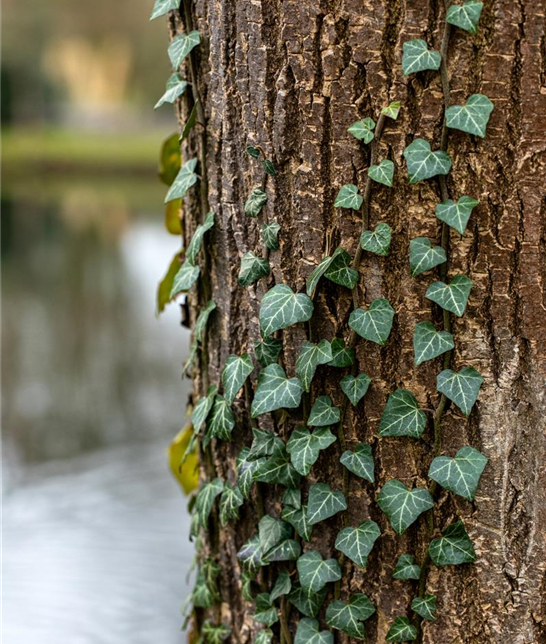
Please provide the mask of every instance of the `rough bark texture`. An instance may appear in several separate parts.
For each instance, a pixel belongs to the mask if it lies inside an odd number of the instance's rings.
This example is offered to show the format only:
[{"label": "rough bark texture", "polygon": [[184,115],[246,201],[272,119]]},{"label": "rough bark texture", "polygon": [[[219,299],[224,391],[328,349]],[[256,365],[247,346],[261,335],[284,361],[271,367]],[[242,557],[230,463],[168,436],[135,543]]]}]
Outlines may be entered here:
[{"label": "rough bark texture", "polygon": [[[345,182],[364,186],[370,151],[347,133],[348,124],[367,115],[377,120],[381,107],[396,99],[403,103],[399,120],[388,122],[378,152],[396,163],[394,189],[374,184],[371,197],[370,226],[385,220],[394,230],[391,254],[384,259],[365,252],[360,268],[359,302],[367,304],[376,297],[387,297],[396,311],[394,329],[385,348],[363,341],[357,345],[358,367],[374,379],[365,399],[348,413],[345,431],[350,447],[363,440],[372,444],[378,473],[376,486],[351,478],[349,524],[373,518],[383,530],[365,572],[346,561],[340,598],[354,591],[365,591],[377,607],[377,614],[366,623],[370,643],[383,642],[392,618],[407,613],[416,583],[391,580],[397,555],[412,551],[421,562],[427,547],[426,520],[422,516],[402,537],[396,537],[374,499],[388,477],[424,486],[434,444],[431,426],[421,440],[377,438],[378,424],[388,393],[401,386],[413,391],[424,409],[438,404],[435,381],[442,359],[413,366],[412,335],[415,323],[428,319],[441,324],[441,311],[423,297],[427,286],[437,277],[433,272],[412,279],[408,267],[409,239],[423,235],[439,241],[440,225],[433,211],[440,198],[437,180],[408,185],[402,151],[417,136],[439,144],[443,111],[440,75],[432,71],[403,78],[400,67],[402,42],[418,36],[438,50],[446,12],[440,0],[197,0],[192,8],[194,24],[206,41],[198,54],[198,77],[207,123],[207,164],[210,206],[218,222],[209,239],[211,289],[219,310],[211,317],[208,346],[208,379],[217,384],[227,355],[252,350],[252,341],[259,338],[258,309],[262,294],[276,282],[302,290],[307,276],[328,250],[342,243],[354,256],[362,226],[359,213],[333,208],[336,192]],[[454,164],[446,183],[453,199],[465,193],[480,199],[463,238],[451,230],[450,274],[466,273],[474,282],[466,314],[454,320],[454,369],[471,364],[485,376],[479,399],[468,421],[451,405],[444,416],[442,452],[452,456],[459,447],[470,443],[489,458],[474,504],[442,491],[435,514],[436,532],[456,517],[462,517],[479,556],[476,565],[429,569],[427,591],[438,595],[438,621],[424,624],[424,643],[546,643],[546,488],[545,389],[546,367],[546,199],[544,195],[546,135],[546,55],[543,2],[535,0],[485,0],[478,35],[453,30],[448,65],[453,103],[463,103],[471,93],[485,93],[495,105],[484,141],[451,129],[448,149]],[[220,531],[222,617],[232,628],[233,643],[253,640],[252,605],[241,600],[237,549],[257,528],[256,503],[246,503],[239,522]],[[323,282],[315,299],[312,338],[348,337],[347,319],[352,308],[350,291]],[[261,249],[259,231],[264,216],[281,224],[280,250],[271,253],[272,276],[247,289],[237,285],[240,255]],[[259,222],[243,215],[243,204],[251,189],[261,182],[261,167],[244,152],[247,144],[261,145],[280,171],[268,184],[269,201]],[[235,481],[235,454],[252,440],[244,397],[235,402],[238,420],[233,442],[213,445],[214,463],[220,476]],[[340,447],[338,442],[323,453],[304,485],[323,480],[341,487]],[[337,405],[344,399],[337,383],[347,370],[319,367],[310,397],[328,393]],[[293,376],[295,356],[309,329],[300,324],[283,332],[282,365]],[[333,538],[341,524],[338,517],[316,529],[310,546],[332,557]],[[279,513],[281,488],[266,492],[265,511]],[[286,438],[297,421],[297,413],[276,424],[277,433]],[[186,230],[192,232],[200,215],[187,209]],[[194,315],[203,302],[202,295],[190,297]],[[190,137],[190,147],[199,147],[199,130]],[[272,418],[261,417],[260,425],[271,428]],[[183,31],[184,21],[175,20],[172,27]]]}]

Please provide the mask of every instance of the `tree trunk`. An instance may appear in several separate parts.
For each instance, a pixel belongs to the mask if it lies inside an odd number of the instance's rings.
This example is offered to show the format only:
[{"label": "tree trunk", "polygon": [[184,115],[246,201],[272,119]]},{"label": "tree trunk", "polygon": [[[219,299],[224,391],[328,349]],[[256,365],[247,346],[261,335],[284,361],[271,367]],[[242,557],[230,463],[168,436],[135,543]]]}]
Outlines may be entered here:
[{"label": "tree trunk", "polygon": [[[446,12],[440,0],[253,0],[197,0],[186,15],[171,16],[171,33],[200,29],[203,44],[191,54],[206,121],[206,138],[198,124],[183,147],[184,160],[205,145],[209,203],[217,221],[208,238],[205,284],[189,295],[192,321],[211,295],[218,306],[209,321],[207,345],[195,376],[195,403],[209,383],[220,385],[224,362],[229,354],[253,353],[253,342],[261,337],[258,316],[261,298],[274,284],[287,284],[297,292],[305,292],[305,280],[322,259],[341,243],[353,258],[359,247],[362,213],[333,206],[341,185],[353,183],[364,193],[372,146],[365,146],[346,131],[358,118],[371,117],[377,122],[382,108],[394,100],[402,102],[398,120],[386,119],[382,139],[374,143],[378,156],[395,162],[394,188],[372,183],[368,225],[387,222],[394,231],[389,256],[362,253],[356,305],[367,306],[376,298],[387,298],[395,311],[394,326],[385,347],[359,338],[356,345],[358,369],[372,378],[369,390],[357,407],[348,406],[343,429],[348,449],[364,441],[372,446],[377,476],[374,485],[352,475],[349,482],[347,525],[373,518],[382,530],[364,570],[345,559],[339,599],[364,591],[378,610],[365,624],[369,643],[382,643],[395,616],[410,614],[411,599],[419,593],[418,582],[391,579],[397,556],[410,552],[422,564],[431,538],[460,517],[478,553],[475,565],[427,567],[426,592],[438,595],[437,621],[422,623],[421,640],[429,644],[546,643],[546,477],[545,403],[546,351],[546,201],[544,197],[546,134],[546,57],[543,3],[532,0],[485,0],[477,35],[452,28],[446,57],[452,104],[463,104],[471,94],[484,93],[495,103],[484,140],[451,128],[447,148],[454,164],[445,182],[451,199],[470,194],[479,200],[463,237],[449,228],[449,275],[465,274],[474,281],[465,316],[453,317],[453,369],[474,366],[484,378],[479,398],[468,419],[451,403],[442,416],[439,450],[430,421],[421,439],[378,437],[378,426],[388,395],[400,386],[414,393],[422,409],[437,409],[436,375],[442,370],[442,357],[414,367],[412,337],[416,323],[426,320],[442,327],[442,310],[425,297],[426,288],[438,278],[438,269],[412,278],[408,264],[409,240],[421,236],[440,244],[442,225],[433,210],[443,199],[437,179],[409,185],[402,150],[418,136],[440,147],[445,104],[440,74],[432,71],[402,76],[402,43],[418,37],[440,51]],[[251,619],[255,608],[241,597],[241,566],[235,553],[255,533],[260,511],[280,517],[283,486],[258,486],[240,511],[240,518],[213,534],[202,535],[204,551],[219,562],[221,606],[197,617],[221,620],[231,628],[230,642],[252,642],[261,626]],[[429,464],[437,452],[451,456],[463,445],[471,445],[489,458],[473,503],[438,487],[431,523],[424,513],[403,535],[397,536],[375,501],[379,490],[392,477],[425,488]],[[294,325],[276,334],[284,345],[279,361],[292,378],[297,354],[305,339],[351,338],[347,320],[354,307],[351,291],[322,278],[314,298],[315,310],[310,323]],[[248,406],[260,368],[254,369],[246,397],[240,393],[233,406],[237,421],[231,442],[211,441],[212,465],[201,473],[236,483],[236,455],[253,440]],[[261,254],[260,225],[278,221],[280,250],[270,252],[271,274],[248,288],[237,284],[240,256],[249,250]],[[260,163],[245,153],[246,145],[261,146],[279,171],[267,181],[268,202],[256,220],[242,211],[249,193],[264,180]],[[304,498],[310,485],[319,481],[343,489],[340,440],[324,451],[302,483]],[[313,381],[309,400],[328,394],[339,408],[345,405],[338,381],[351,370],[320,366]],[[286,440],[308,412],[302,408],[257,417],[257,424]],[[326,557],[338,557],[333,541],[344,520],[340,514],[316,526],[309,545]],[[205,194],[200,205],[190,197],[185,210],[186,242],[202,216]],[[258,579],[270,590],[279,568],[271,564]],[[292,607],[287,620],[292,640],[300,617]],[[324,610],[334,593],[333,584],[319,618],[324,629]],[[276,641],[288,641],[275,624]],[[182,128],[188,109],[183,107],[180,122]]]}]

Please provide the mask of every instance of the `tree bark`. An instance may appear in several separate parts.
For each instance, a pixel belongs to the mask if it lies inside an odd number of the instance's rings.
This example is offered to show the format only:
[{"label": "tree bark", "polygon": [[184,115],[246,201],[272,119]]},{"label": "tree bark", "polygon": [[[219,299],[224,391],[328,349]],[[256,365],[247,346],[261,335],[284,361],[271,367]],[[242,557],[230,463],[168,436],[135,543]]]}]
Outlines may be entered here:
[{"label": "tree bark", "polygon": [[[391,579],[397,556],[411,552],[422,563],[430,540],[424,515],[401,536],[395,534],[375,501],[379,489],[390,477],[426,487],[428,467],[435,452],[432,422],[421,439],[379,438],[377,429],[389,393],[402,386],[415,394],[422,409],[437,407],[436,376],[442,368],[442,358],[414,367],[412,337],[415,324],[426,319],[441,326],[442,312],[423,296],[437,272],[411,277],[408,264],[409,240],[422,235],[440,243],[441,227],[433,209],[442,199],[436,179],[409,186],[402,151],[417,136],[440,146],[444,106],[440,73],[430,72],[401,76],[402,42],[419,37],[439,51],[444,28],[445,8],[439,0],[197,0],[191,8],[191,20],[172,16],[171,31],[199,28],[204,42],[194,55],[196,78],[206,121],[206,140],[200,125],[192,132],[182,156],[205,150],[209,203],[218,220],[210,234],[207,275],[217,308],[210,320],[204,373],[195,373],[195,402],[207,383],[219,384],[224,361],[230,353],[253,352],[253,341],[260,338],[258,315],[260,300],[268,288],[283,283],[304,292],[306,278],[326,254],[341,243],[353,257],[358,248],[362,222],[358,212],[333,207],[340,186],[352,182],[364,190],[371,150],[346,132],[352,121],[368,116],[377,121],[382,107],[397,99],[403,104],[398,120],[386,122],[378,153],[396,162],[394,189],[374,183],[370,203],[370,227],[385,221],[393,230],[390,256],[362,255],[357,301],[362,306],[381,296],[388,299],[396,312],[393,330],[385,347],[361,340],[356,346],[358,369],[373,378],[370,389],[357,408],[348,407],[344,431],[349,448],[362,441],[372,445],[376,468],[376,484],[350,478],[348,521],[351,526],[371,517],[382,531],[364,571],[345,560],[340,599],[365,591],[378,610],[366,624],[369,643],[383,643],[393,617],[407,614],[418,583]],[[464,103],[469,95],[482,92],[495,103],[484,140],[450,129],[447,149],[454,163],[446,184],[452,198],[469,194],[480,200],[462,237],[450,229],[449,274],[467,274],[474,282],[465,316],[453,319],[454,369],[473,365],[484,377],[479,399],[468,420],[451,404],[443,415],[441,453],[453,456],[462,445],[473,445],[489,458],[474,503],[440,490],[434,512],[434,537],[457,516],[462,519],[479,555],[475,564],[429,569],[425,590],[438,596],[437,622],[424,622],[422,640],[428,644],[546,643],[546,441],[545,434],[546,322],[546,200],[544,196],[546,135],[546,61],[544,4],[535,0],[485,0],[477,35],[452,29],[447,69],[453,103]],[[232,628],[231,642],[252,642],[258,627],[252,620],[252,604],[242,599],[238,549],[256,531],[259,493],[266,512],[279,517],[282,487],[261,486],[241,509],[241,518],[204,543],[220,564],[221,619]],[[304,340],[349,336],[348,317],[353,307],[350,291],[323,280],[315,298],[315,313],[309,325],[299,324],[281,332],[283,347],[280,362],[292,377],[297,353]],[[270,252],[271,275],[246,289],[238,285],[239,257],[247,251],[260,252],[260,226],[265,219],[280,223],[280,250]],[[212,454],[217,475],[235,483],[235,459],[241,448],[252,441],[247,399],[240,395],[233,405],[238,419],[232,442],[213,441]],[[246,145],[260,145],[277,166],[278,175],[267,180],[268,203],[257,221],[243,213],[244,200],[262,180],[262,167],[245,153]],[[319,480],[342,489],[339,441],[321,453],[302,489]],[[328,394],[336,405],[344,404],[338,381],[348,370],[319,367],[309,397]],[[326,556],[338,556],[332,545],[342,523],[339,515],[315,528],[310,545]],[[301,410],[283,417],[259,416],[258,425],[275,430],[285,441],[301,418]],[[199,204],[189,201],[184,212],[187,238],[201,218]],[[192,320],[208,298],[204,288],[189,296]],[[288,622],[293,637],[298,616],[292,609]],[[265,569],[266,586],[276,579],[273,572]]]}]

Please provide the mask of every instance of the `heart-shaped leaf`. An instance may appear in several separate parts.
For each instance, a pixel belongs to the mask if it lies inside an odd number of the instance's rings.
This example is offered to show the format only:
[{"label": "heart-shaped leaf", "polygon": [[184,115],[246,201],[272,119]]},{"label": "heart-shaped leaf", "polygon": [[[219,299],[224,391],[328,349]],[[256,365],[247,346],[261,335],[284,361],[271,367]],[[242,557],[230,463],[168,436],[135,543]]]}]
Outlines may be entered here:
[{"label": "heart-shaped leaf", "polygon": [[243,495],[238,486],[232,487],[230,483],[226,481],[220,500],[220,521],[222,526],[225,526],[229,521],[238,519],[239,513],[239,508],[243,505],[244,501]]},{"label": "heart-shaped leaf", "polygon": [[259,373],[257,386],[251,409],[251,413],[253,418],[265,413],[277,410],[283,408],[293,409],[299,406],[303,389],[301,382],[298,378],[287,379],[285,372],[279,364],[270,364]]},{"label": "heart-shaped leaf", "polygon": [[264,224],[261,229],[261,234],[263,242],[266,248],[273,251],[278,250],[279,246],[278,239],[278,234],[280,230],[280,225],[275,222],[268,224]]},{"label": "heart-shaped leaf", "polygon": [[203,342],[204,335],[207,325],[210,314],[216,309],[216,304],[214,300],[210,300],[206,305],[200,312],[197,318],[194,328],[194,333],[195,339],[199,342]]},{"label": "heart-shaped leaf", "polygon": [[419,566],[415,562],[414,555],[404,554],[398,558],[393,574],[393,579],[408,580],[412,579],[417,580],[420,578],[421,570]]},{"label": "heart-shaped leaf", "polygon": [[324,257],[316,268],[312,272],[306,280],[306,291],[309,297],[313,297],[317,286],[321,278],[329,268],[340,253],[345,252],[342,247],[338,247],[331,256]]},{"label": "heart-shaped leaf", "polygon": [[482,473],[487,463],[487,458],[477,450],[469,446],[466,446],[459,449],[455,457],[451,458],[446,456],[437,456],[432,462],[429,469],[428,476],[446,489],[470,501],[474,499],[475,493]]},{"label": "heart-shaped leaf", "polygon": [[200,35],[198,31],[192,31],[187,34],[180,34],[174,37],[168,49],[168,53],[173,69],[177,70],[186,56],[190,53],[190,51],[200,43]]},{"label": "heart-shaped leaf", "polygon": [[365,443],[360,443],[354,452],[349,450],[343,452],[340,461],[350,472],[362,478],[371,482],[374,482],[374,463],[371,446]]},{"label": "heart-shaped leaf", "polygon": [[369,520],[363,522],[356,528],[348,527],[341,530],[336,537],[335,548],[345,554],[348,558],[359,566],[366,567],[367,558],[373,547],[375,542],[381,533],[379,527],[376,522]]},{"label": "heart-shaped leaf", "polygon": [[445,250],[440,246],[433,246],[428,238],[421,237],[410,240],[410,265],[411,273],[414,277],[447,261]]},{"label": "heart-shaped leaf", "polygon": [[274,633],[268,627],[259,631],[256,636],[255,640],[255,644],[273,644]]},{"label": "heart-shaped leaf", "polygon": [[337,423],[340,419],[340,412],[338,408],[333,405],[329,396],[319,396],[315,401],[311,409],[308,420],[308,425],[312,427],[323,427]]},{"label": "heart-shaped leaf", "polygon": [[353,594],[348,603],[337,600],[332,601],[327,608],[325,618],[327,624],[333,628],[337,629],[357,639],[365,639],[365,628],[363,622],[367,620],[375,612],[375,608],[367,596],[363,594]]},{"label": "heart-shaped leaf", "polygon": [[213,385],[208,388],[206,395],[200,398],[193,410],[191,418],[195,433],[199,432],[203,424],[206,420],[214,403],[214,399],[219,389]]},{"label": "heart-shaped leaf", "polygon": [[268,199],[267,194],[260,188],[258,187],[253,189],[251,193],[247,199],[244,205],[244,211],[248,216],[253,218],[258,216]]},{"label": "heart-shaped leaf", "polygon": [[289,593],[292,587],[291,579],[287,572],[280,572],[277,577],[275,584],[270,594],[270,598],[271,602],[273,602],[280,597],[285,595]]},{"label": "heart-shaped leaf", "polygon": [[316,617],[323,603],[328,591],[326,587],[317,593],[308,593],[298,584],[294,584],[294,587],[288,598],[289,602],[301,613],[306,616],[312,618]]},{"label": "heart-shaped leaf", "polygon": [[435,615],[436,609],[436,596],[431,594],[426,594],[425,597],[417,597],[412,600],[411,609],[425,620],[432,621],[436,619]]},{"label": "heart-shaped leaf", "polygon": [[272,604],[269,593],[259,593],[256,598],[256,610],[253,617],[254,620],[267,626],[270,626],[278,621],[277,609]]},{"label": "heart-shaped leaf", "polygon": [[285,447],[283,441],[272,432],[266,430],[262,430],[258,428],[253,428],[253,441],[247,457],[248,462],[261,458],[271,456],[277,449]]},{"label": "heart-shaped leaf", "polygon": [[186,90],[188,84],[179,73],[174,73],[168,79],[166,85],[166,90],[164,93],[154,106],[154,110],[157,109],[166,103],[173,104]]},{"label": "heart-shaped leaf", "polygon": [[196,498],[194,511],[199,525],[205,529],[207,526],[208,518],[212,509],[216,497],[222,493],[224,485],[223,480],[216,478],[211,481],[205,482],[201,487]]},{"label": "heart-shaped leaf", "polygon": [[451,227],[458,231],[461,235],[465,232],[472,210],[479,202],[471,197],[467,196],[461,196],[457,202],[450,199],[438,204],[435,209],[436,215],[440,220],[446,223]]},{"label": "heart-shaped leaf", "polygon": [[387,516],[391,525],[397,534],[402,534],[418,517],[422,513],[434,507],[434,503],[432,497],[427,489],[415,489],[409,490],[399,481],[394,479],[387,482],[382,488],[377,498],[377,502],[380,507]]},{"label": "heart-shaped leaf", "polygon": [[258,534],[256,534],[246,542],[245,542],[236,555],[239,560],[245,563],[246,566],[252,569],[265,565],[262,559],[262,551],[260,547]]},{"label": "heart-shaped leaf", "polygon": [[207,583],[204,572],[200,569],[197,576],[194,588],[191,595],[191,601],[194,606],[200,608],[207,609],[211,607],[217,598],[217,589],[215,594]]},{"label": "heart-shaped leaf", "polygon": [[282,501],[285,506],[288,505],[292,506],[296,508],[302,508],[301,497],[301,489],[287,489],[283,494]]},{"label": "heart-shaped leaf", "polygon": [[407,436],[418,438],[421,436],[425,428],[427,419],[425,413],[419,409],[419,405],[414,395],[410,392],[404,389],[399,389],[390,394],[380,421],[379,434],[382,436]]},{"label": "heart-shaped leaf", "polygon": [[264,515],[260,520],[258,526],[259,543],[263,554],[267,553],[272,548],[292,536],[292,528],[285,522],[275,518],[270,515]]},{"label": "heart-shaped leaf", "polygon": [[429,552],[431,559],[435,565],[439,566],[450,565],[457,565],[474,562],[476,557],[472,543],[461,521],[457,521],[446,528],[442,533],[442,537],[432,540],[429,546]]},{"label": "heart-shaped leaf", "polygon": [[350,374],[342,378],[340,382],[340,386],[342,390],[353,405],[356,406],[366,393],[371,382],[371,378],[364,373],[363,373],[356,376],[356,377]]},{"label": "heart-shaped leaf", "polygon": [[367,340],[375,342],[381,345],[385,344],[389,336],[392,326],[394,315],[394,311],[387,299],[379,298],[372,301],[368,309],[358,308],[351,312],[349,319],[349,325],[358,335]]},{"label": "heart-shaped leaf", "polygon": [[185,292],[189,291],[198,278],[200,273],[200,267],[194,265],[187,261],[185,261],[176,274],[173,280],[173,285],[170,294],[169,299],[171,299],[180,292]]},{"label": "heart-shaped leaf", "polygon": [[186,249],[186,260],[192,264],[196,263],[198,254],[202,246],[203,237],[206,232],[214,226],[215,220],[215,214],[212,212],[208,212],[202,225],[198,225],[192,238]]},{"label": "heart-shaped leaf", "polygon": [[453,335],[446,331],[437,331],[435,327],[429,322],[421,322],[416,325],[413,336],[414,356],[414,361],[417,366],[424,362],[432,359],[454,348]]},{"label": "heart-shaped leaf", "polygon": [[329,485],[322,483],[318,483],[311,486],[309,493],[307,515],[308,524],[313,525],[322,521],[334,515],[339,512],[347,509],[347,505],[345,497],[342,492],[331,489]]},{"label": "heart-shaped leaf", "polygon": [[253,252],[249,251],[242,256],[241,260],[240,271],[238,277],[238,283],[242,286],[249,286],[268,274],[270,271],[270,266],[268,261],[254,254]]},{"label": "heart-shaped leaf", "polygon": [[477,370],[472,367],[465,367],[457,373],[449,369],[442,371],[437,377],[437,390],[442,393],[449,399],[457,405],[465,415],[469,415],[477,399],[483,378]]},{"label": "heart-shaped leaf", "polygon": [[472,0],[466,0],[462,6],[458,5],[452,5],[447,9],[446,19],[448,23],[458,27],[473,34],[477,33],[478,24],[483,6],[483,2]]},{"label": "heart-shaped leaf", "polygon": [[394,164],[392,161],[384,159],[377,165],[372,165],[369,167],[368,174],[373,181],[392,187],[394,174]]},{"label": "heart-shaped leaf", "polygon": [[319,631],[319,622],[316,620],[308,618],[302,618],[299,622],[295,637],[294,644],[334,644],[334,638],[332,633],[326,630],[324,631]]},{"label": "heart-shaped leaf", "polygon": [[354,288],[358,280],[359,275],[357,271],[351,268],[351,257],[346,251],[340,248],[332,257],[332,261],[324,274],[326,278],[335,283],[350,289]]},{"label": "heart-shaped leaf", "polygon": [[396,120],[398,117],[401,105],[399,101],[394,101],[387,106],[382,108],[381,113],[391,119]]},{"label": "heart-shaped leaf", "polygon": [[388,256],[392,234],[392,230],[388,224],[384,223],[379,223],[373,231],[367,230],[363,231],[361,235],[360,242],[362,249],[376,254],[382,256]]},{"label": "heart-shaped leaf", "polygon": [[453,105],[447,109],[445,115],[447,127],[460,130],[467,133],[481,137],[485,137],[488,121],[494,106],[487,96],[480,94],[473,94],[467,100],[466,105]]},{"label": "heart-shaped leaf", "polygon": [[224,390],[224,396],[229,404],[233,403],[237,394],[243,386],[245,381],[253,370],[253,364],[248,352],[239,356],[231,354],[226,360],[222,374],[222,382]]},{"label": "heart-shaped leaf", "polygon": [[287,443],[286,448],[291,457],[292,464],[297,471],[304,476],[308,475],[312,466],[318,458],[321,450],[325,449],[335,442],[336,438],[328,428],[318,428],[311,434],[307,428],[301,427],[293,431]]},{"label": "heart-shaped leaf", "polygon": [[317,345],[310,342],[304,342],[297,357],[295,366],[296,374],[300,379],[305,391],[309,391],[312,380],[315,374],[316,368],[320,365],[327,364],[333,357],[330,343],[326,340],[321,340]]},{"label": "heart-shaped leaf", "polygon": [[283,508],[281,518],[291,524],[298,534],[304,539],[308,541],[311,539],[312,527],[307,524],[307,505],[301,503],[301,491],[288,489],[283,496]]},{"label": "heart-shaped leaf", "polygon": [[296,323],[308,321],[312,317],[314,305],[308,296],[304,294],[295,294],[290,287],[284,284],[278,284],[268,291],[263,297],[261,303],[259,316],[262,335],[266,337],[277,331],[288,327]]},{"label": "heart-shaped leaf", "polygon": [[274,338],[266,338],[262,340],[254,342],[254,350],[256,358],[262,367],[264,367],[277,362],[278,357],[282,349],[282,343]]},{"label": "heart-shaped leaf", "polygon": [[264,557],[264,562],[271,563],[282,561],[293,561],[297,560],[301,553],[301,547],[298,541],[291,539],[286,539],[269,550]]},{"label": "heart-shaped leaf", "polygon": [[440,150],[432,152],[429,142],[419,138],[413,141],[410,145],[406,147],[403,154],[406,160],[410,185],[439,175],[447,175],[451,168],[451,160],[449,156],[445,151]]},{"label": "heart-shaped leaf", "polygon": [[195,184],[198,178],[195,170],[197,163],[197,158],[192,158],[182,165],[174,181],[169,189],[165,198],[165,204],[176,199],[184,198],[189,188]]},{"label": "heart-shaped leaf", "polygon": [[213,623],[209,618],[203,622],[201,629],[202,640],[208,644],[222,644],[231,637],[231,629],[223,623],[217,624]]},{"label": "heart-shaped leaf", "polygon": [[203,447],[206,448],[211,439],[215,438],[226,441],[231,440],[231,433],[235,425],[235,419],[229,404],[222,396],[216,395],[214,401],[210,414],[207,420],[207,431],[203,443]]},{"label": "heart-shaped leaf", "polygon": [[386,638],[386,642],[401,642],[414,641],[417,637],[417,628],[411,624],[408,618],[404,616],[400,616],[395,618],[389,629]]},{"label": "heart-shaped leaf", "polygon": [[472,286],[472,281],[464,275],[456,275],[450,281],[448,285],[441,281],[432,283],[426,291],[426,297],[437,304],[442,308],[453,313],[460,318],[464,313]]},{"label": "heart-shaped leaf", "polygon": [[248,155],[255,159],[258,159],[261,155],[260,150],[253,146],[248,145],[245,149]]},{"label": "heart-shaped leaf", "polygon": [[321,590],[327,583],[338,581],[341,577],[341,569],[336,559],[331,559],[323,560],[319,552],[312,550],[299,557],[297,564],[299,579],[302,588],[308,593],[315,593]]},{"label": "heart-shaped leaf", "polygon": [[152,13],[149,20],[153,20],[168,13],[169,11],[178,9],[180,5],[180,0],[155,0],[155,1]]},{"label": "heart-shaped leaf", "polygon": [[270,176],[277,176],[278,172],[275,166],[272,161],[268,159],[264,159],[262,163],[262,167],[265,173],[266,173]]},{"label": "heart-shaped leaf", "polygon": [[350,208],[354,210],[359,210],[362,204],[363,200],[362,196],[358,192],[357,186],[350,184],[345,184],[339,191],[334,204],[335,207]]},{"label": "heart-shaped leaf", "polygon": [[332,355],[333,355],[332,359],[328,364],[329,366],[336,367],[345,367],[353,365],[355,361],[355,352],[353,347],[346,347],[344,339],[339,338],[335,338],[331,341]]},{"label": "heart-shaped leaf", "polygon": [[352,134],[357,140],[363,140],[365,144],[369,144],[373,140],[374,136],[375,122],[370,118],[366,118],[355,122],[348,128],[348,132]]},{"label": "heart-shaped leaf", "polygon": [[249,448],[245,447],[241,451],[238,456],[236,465],[238,478],[237,484],[245,500],[249,498],[251,489],[254,481],[253,477],[255,472],[267,459],[265,458],[261,458],[251,461],[248,460]]},{"label": "heart-shaped leaf", "polygon": [[414,39],[403,43],[402,72],[405,75],[426,70],[439,70],[441,62],[441,54],[433,50],[429,50],[426,42],[421,39]]},{"label": "heart-shaped leaf", "polygon": [[271,483],[283,485],[287,487],[295,487],[300,484],[301,476],[291,464],[289,455],[284,448],[277,448],[271,456],[256,469],[253,476],[254,480],[266,483]]}]

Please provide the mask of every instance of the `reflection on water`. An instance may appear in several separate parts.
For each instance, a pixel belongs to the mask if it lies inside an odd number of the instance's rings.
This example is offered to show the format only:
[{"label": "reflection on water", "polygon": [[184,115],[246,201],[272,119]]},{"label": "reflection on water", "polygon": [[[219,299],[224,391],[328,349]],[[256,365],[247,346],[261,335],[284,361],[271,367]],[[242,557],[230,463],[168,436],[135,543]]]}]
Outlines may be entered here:
[{"label": "reflection on water", "polygon": [[34,191],[30,200],[19,185],[9,186],[2,199],[3,347],[3,427],[5,467],[4,480],[4,641],[10,644],[91,643],[159,642],[169,644],[182,641],[180,607],[188,590],[186,574],[193,553],[187,537],[189,523],[182,495],[166,469],[165,447],[182,425],[188,385],[180,381],[181,363],[187,350],[187,334],[179,328],[177,307],[171,306],[159,321],[154,316],[155,288],[179,243],[162,229],[162,186],[136,179],[117,188],[92,181],[73,182],[47,194]]}]

